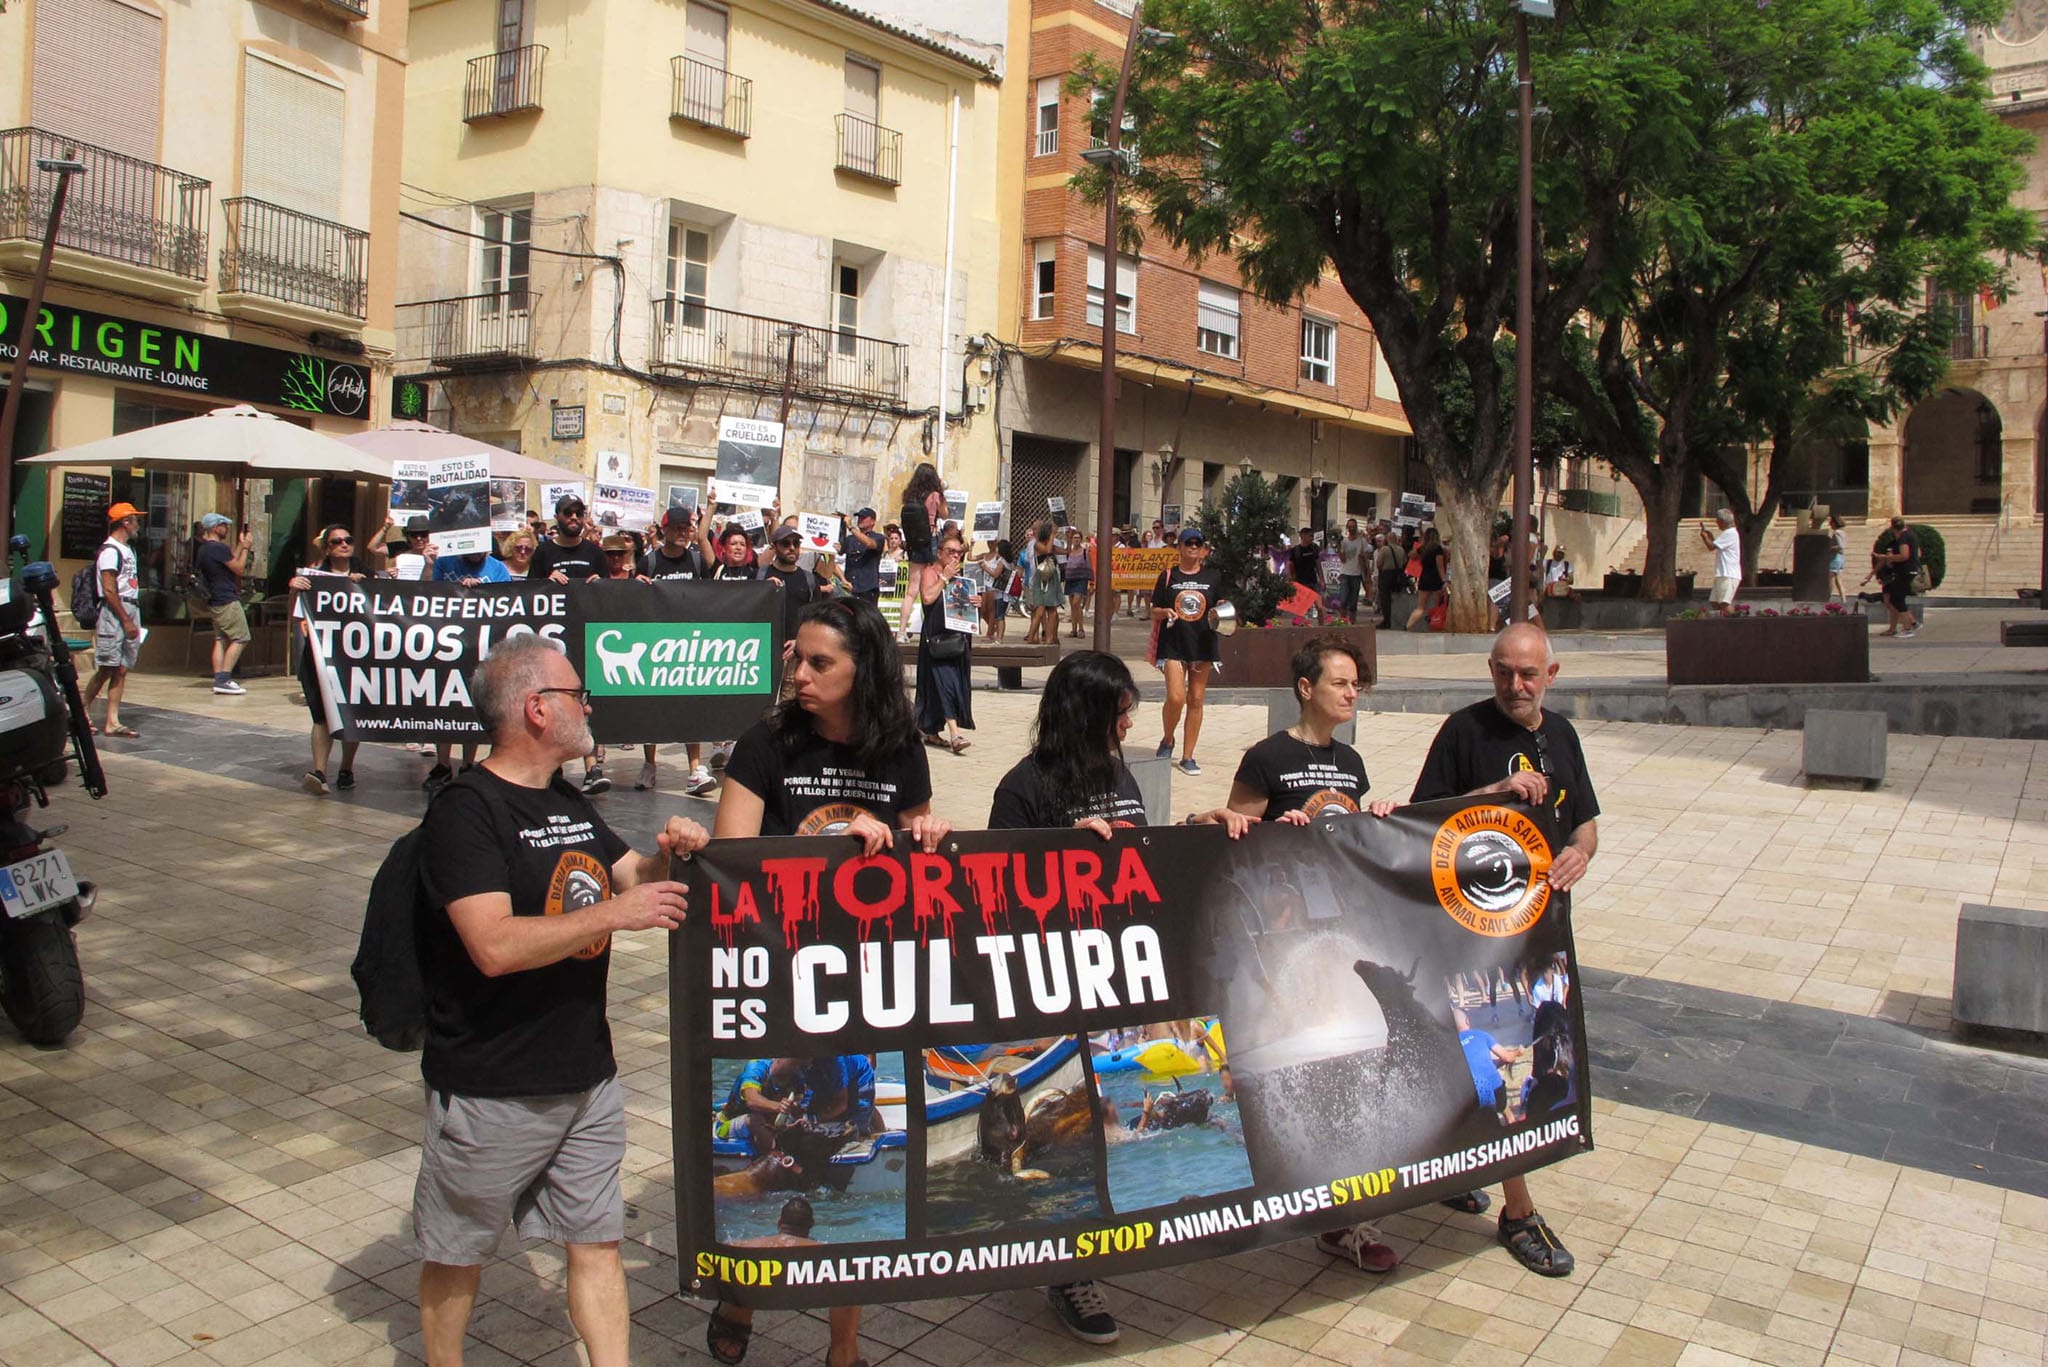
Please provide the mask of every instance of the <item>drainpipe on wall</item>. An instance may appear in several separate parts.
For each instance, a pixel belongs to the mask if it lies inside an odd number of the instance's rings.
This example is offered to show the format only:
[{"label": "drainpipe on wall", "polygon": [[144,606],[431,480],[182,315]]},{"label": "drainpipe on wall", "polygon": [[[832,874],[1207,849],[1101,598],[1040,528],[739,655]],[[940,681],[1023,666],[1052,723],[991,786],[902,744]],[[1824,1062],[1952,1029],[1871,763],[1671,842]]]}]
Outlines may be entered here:
[{"label": "drainpipe on wall", "polygon": [[937,389],[938,429],[935,447],[935,466],[943,478],[946,469],[948,369],[947,360],[950,353],[951,321],[955,252],[955,228],[958,170],[958,145],[960,100],[957,89],[952,97],[949,136],[946,238],[942,292],[942,313],[935,370]]}]

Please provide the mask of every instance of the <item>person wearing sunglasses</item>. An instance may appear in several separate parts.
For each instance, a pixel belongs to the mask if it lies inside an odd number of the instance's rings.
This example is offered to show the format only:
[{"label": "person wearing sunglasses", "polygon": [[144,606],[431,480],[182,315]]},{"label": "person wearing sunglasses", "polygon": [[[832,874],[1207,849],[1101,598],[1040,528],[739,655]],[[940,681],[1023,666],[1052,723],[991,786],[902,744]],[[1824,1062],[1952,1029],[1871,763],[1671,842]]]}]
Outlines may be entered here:
[{"label": "person wearing sunglasses", "polygon": [[[1531,623],[1516,623],[1500,631],[1488,659],[1494,695],[1448,716],[1433,741],[1410,799],[1416,802],[1461,796],[1500,795],[1526,804],[1553,852],[1547,882],[1560,898],[1582,879],[1598,846],[1598,805],[1577,733],[1567,719],[1542,707],[1543,698],[1557,675],[1558,664],[1546,632]],[[1525,1176],[1506,1179],[1497,1236],[1529,1271],[1559,1278],[1571,1274],[1575,1261],[1535,1208]],[[1475,1192],[1443,1203],[1473,1214],[1487,1209],[1485,1193]]]},{"label": "person wearing sunglasses", "polygon": [[538,544],[527,572],[527,578],[550,580],[557,583],[582,582],[607,577],[605,561],[598,540],[588,534],[588,514],[583,500],[572,493],[558,499],[555,510],[556,524],[554,534]]},{"label": "person wearing sunglasses", "polygon": [[[301,638],[295,675],[301,687],[312,722],[311,743],[312,766],[303,776],[301,786],[312,795],[325,796],[336,786],[347,791],[355,786],[354,762],[361,742],[343,741],[341,767],[332,786],[328,781],[327,768],[334,740],[328,726],[322,690],[302,601],[294,596],[291,617]],[[355,536],[347,527],[336,524],[325,527],[320,534],[318,560],[301,568],[288,583],[295,594],[312,589],[318,580],[339,578],[359,583],[370,574],[365,561],[357,556]]]},{"label": "person wearing sunglasses", "polygon": [[421,1264],[418,1295],[425,1357],[434,1362],[460,1361],[482,1271],[510,1224],[524,1237],[562,1243],[573,1328],[593,1364],[629,1361],[631,1325],[620,1247],[626,1226],[621,1167],[627,1151],[627,1122],[606,1006],[610,951],[620,933],[674,931],[689,912],[685,885],[670,879],[671,860],[702,848],[709,837],[701,826],[671,815],[643,853],[612,830],[594,805],[561,777],[562,765],[590,748],[588,692],[558,645],[529,634],[502,641],[472,674],[470,692],[492,746],[488,757],[447,786],[422,822],[421,978],[429,1002],[423,1052],[425,1137],[411,1210]]}]

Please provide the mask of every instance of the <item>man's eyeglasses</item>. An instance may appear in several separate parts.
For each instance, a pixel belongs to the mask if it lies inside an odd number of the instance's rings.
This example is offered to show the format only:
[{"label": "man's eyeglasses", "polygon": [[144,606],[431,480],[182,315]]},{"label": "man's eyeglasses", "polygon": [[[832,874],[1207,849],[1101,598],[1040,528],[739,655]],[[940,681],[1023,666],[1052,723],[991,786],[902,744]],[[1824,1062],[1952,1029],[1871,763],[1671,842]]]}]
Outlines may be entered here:
[{"label": "man's eyeglasses", "polygon": [[574,697],[580,705],[589,705],[593,693],[586,687],[563,687],[557,686],[534,689],[535,695],[560,694]]}]

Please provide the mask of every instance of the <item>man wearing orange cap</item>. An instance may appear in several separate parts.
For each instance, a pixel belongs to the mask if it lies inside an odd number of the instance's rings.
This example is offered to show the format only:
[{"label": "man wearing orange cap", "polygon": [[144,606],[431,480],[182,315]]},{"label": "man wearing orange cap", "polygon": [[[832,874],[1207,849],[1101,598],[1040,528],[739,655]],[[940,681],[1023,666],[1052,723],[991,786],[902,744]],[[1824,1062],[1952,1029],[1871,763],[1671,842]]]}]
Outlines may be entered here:
[{"label": "man wearing orange cap", "polygon": [[107,696],[106,722],[100,733],[112,737],[135,737],[138,733],[119,722],[119,709],[127,671],[135,665],[142,637],[139,615],[139,565],[130,543],[141,524],[141,512],[131,504],[121,501],[108,509],[109,534],[96,559],[101,605],[94,636],[94,659],[99,672],[94,684],[104,683]]}]

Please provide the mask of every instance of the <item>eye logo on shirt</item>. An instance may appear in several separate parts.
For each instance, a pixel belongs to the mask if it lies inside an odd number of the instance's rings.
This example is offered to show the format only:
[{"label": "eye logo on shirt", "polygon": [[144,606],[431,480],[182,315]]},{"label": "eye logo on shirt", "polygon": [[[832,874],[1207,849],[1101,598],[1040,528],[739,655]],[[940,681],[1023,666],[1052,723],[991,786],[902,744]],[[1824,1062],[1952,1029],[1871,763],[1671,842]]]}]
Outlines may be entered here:
[{"label": "eye logo on shirt", "polygon": [[[545,915],[554,916],[588,908],[611,897],[610,872],[597,858],[582,850],[571,849],[561,852],[551,878],[543,910]],[[594,959],[606,950],[610,938],[608,934],[574,952],[572,957],[585,960]]]},{"label": "eye logo on shirt", "polygon": [[1531,819],[1507,807],[1485,805],[1462,810],[1442,823],[1432,841],[1430,860],[1432,883],[1440,906],[1456,923],[1479,935],[1500,939],[1520,934],[1540,920],[1549,900],[1550,846]]},{"label": "eye logo on shirt", "polygon": [[1174,610],[1176,617],[1183,621],[1198,621],[1205,615],[1208,609],[1208,595],[1199,588],[1184,588],[1177,591],[1174,598]]},{"label": "eye logo on shirt", "polygon": [[823,805],[807,813],[795,830],[796,835],[838,835],[846,833],[855,819],[864,815],[874,815],[867,809],[856,804],[842,802]]},{"label": "eye logo on shirt", "polygon": [[1302,809],[1307,816],[1312,819],[1325,814],[1333,815],[1356,814],[1360,809],[1359,804],[1346,793],[1326,789],[1310,796],[1303,804]]}]

